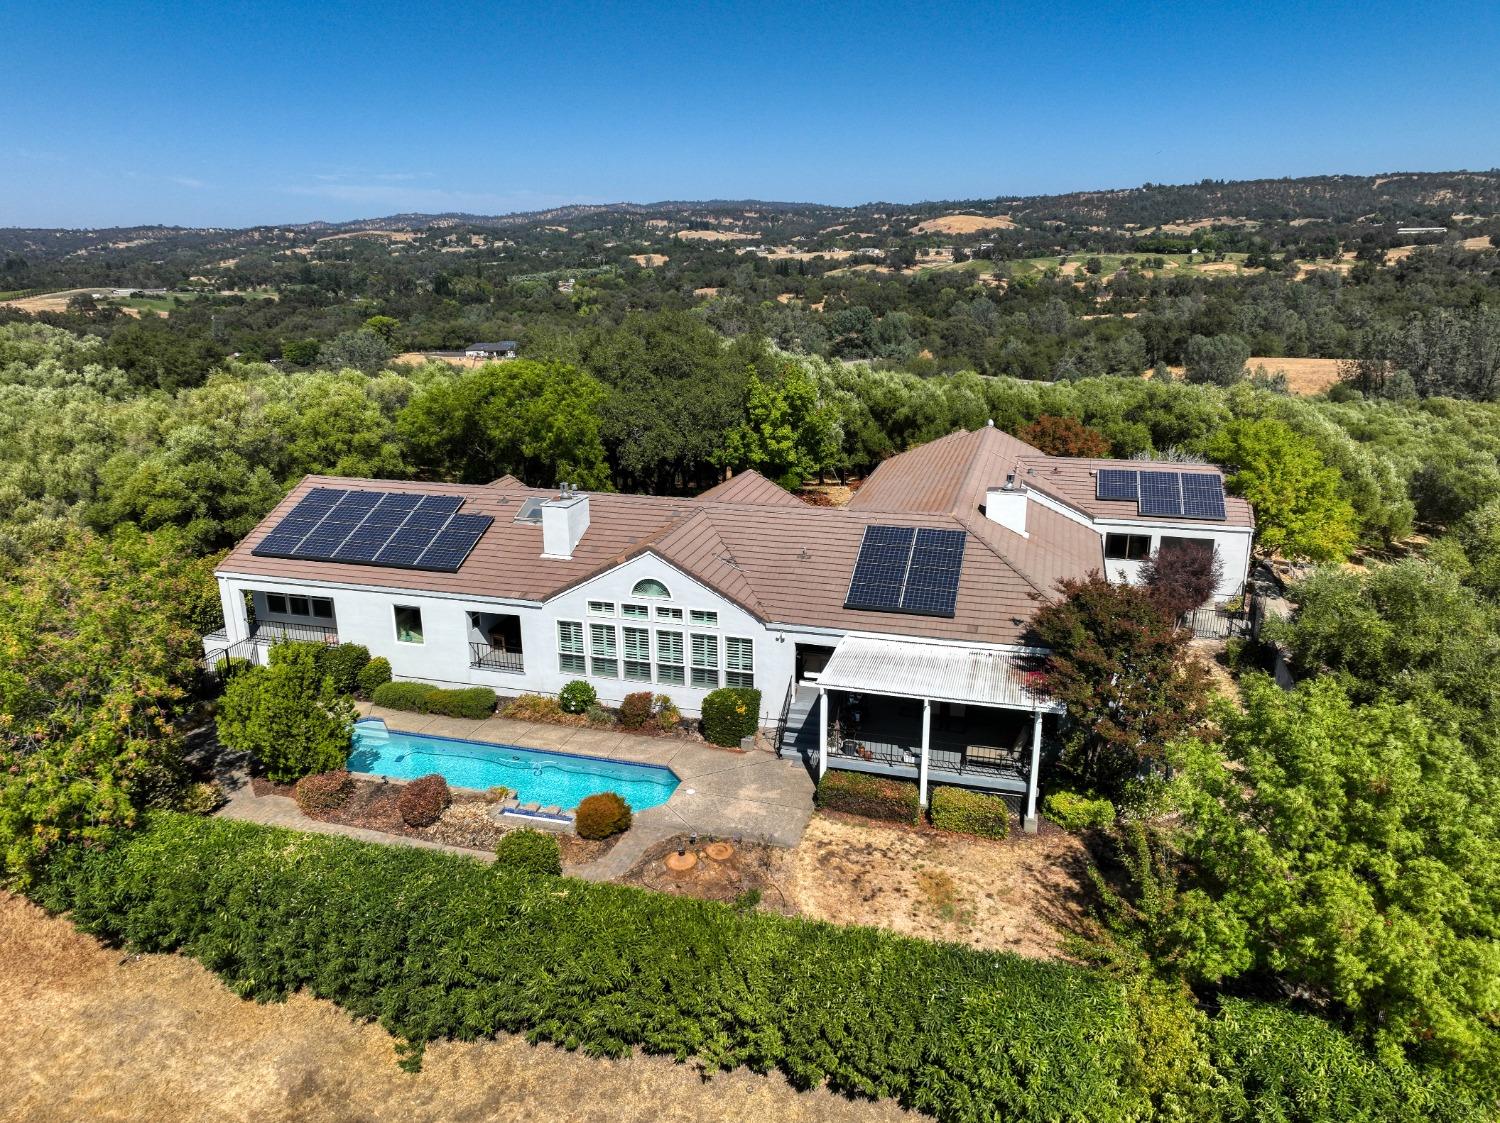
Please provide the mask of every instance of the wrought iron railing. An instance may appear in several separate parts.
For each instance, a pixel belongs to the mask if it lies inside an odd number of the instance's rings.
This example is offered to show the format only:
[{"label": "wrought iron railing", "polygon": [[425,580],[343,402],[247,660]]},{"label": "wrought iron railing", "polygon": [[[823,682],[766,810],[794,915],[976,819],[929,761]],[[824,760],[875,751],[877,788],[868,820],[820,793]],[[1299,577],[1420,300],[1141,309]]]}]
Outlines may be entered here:
[{"label": "wrought iron railing", "polygon": [[320,642],[325,644],[334,645],[339,643],[338,633],[335,627],[288,622],[265,622],[256,624],[252,629],[250,638],[262,642],[290,641],[303,642]]},{"label": "wrought iron railing", "polygon": [[470,641],[471,652],[470,667],[513,673],[523,673],[524,667],[523,652],[506,652],[489,644]]}]

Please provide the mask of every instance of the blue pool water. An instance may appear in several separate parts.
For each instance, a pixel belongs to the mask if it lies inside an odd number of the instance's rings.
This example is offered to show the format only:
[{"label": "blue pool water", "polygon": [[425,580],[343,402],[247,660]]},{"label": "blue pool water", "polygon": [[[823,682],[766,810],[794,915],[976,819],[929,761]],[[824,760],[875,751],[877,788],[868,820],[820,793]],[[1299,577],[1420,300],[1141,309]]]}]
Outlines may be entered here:
[{"label": "blue pool water", "polygon": [[680,779],[668,768],[441,737],[390,731],[380,719],[364,719],[354,725],[354,748],[348,763],[349,771],[409,779],[437,772],[453,786],[484,790],[501,784],[515,792],[520,801],[573,809],[587,795],[608,791],[616,792],[637,812],[665,803],[677,786]]}]

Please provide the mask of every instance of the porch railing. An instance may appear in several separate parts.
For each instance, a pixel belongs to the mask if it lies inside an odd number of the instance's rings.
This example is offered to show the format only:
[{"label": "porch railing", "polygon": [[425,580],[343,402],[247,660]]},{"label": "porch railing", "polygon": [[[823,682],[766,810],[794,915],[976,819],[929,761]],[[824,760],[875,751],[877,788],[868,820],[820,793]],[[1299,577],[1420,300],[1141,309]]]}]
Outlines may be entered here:
[{"label": "porch railing", "polygon": [[1178,622],[1179,627],[1191,630],[1196,639],[1223,639],[1257,634],[1263,611],[1261,598],[1249,592],[1243,598],[1239,607],[1233,610],[1227,610],[1221,605],[1204,606],[1182,615]]},{"label": "porch railing", "polygon": [[[929,750],[929,766],[932,770],[961,775],[965,774],[1025,779],[1029,768],[1019,749],[1010,751],[997,747],[947,742],[935,739]],[[829,742],[830,759],[858,760],[895,767],[918,768],[920,760],[920,745],[875,740],[859,735],[841,735],[831,731]]]},{"label": "porch railing", "polygon": [[513,673],[524,673],[524,658],[522,652],[507,652],[489,644],[470,641],[470,667]]},{"label": "porch railing", "polygon": [[316,642],[332,645],[339,644],[337,628],[325,626],[285,622],[265,622],[256,624],[251,631],[250,639],[262,642],[292,641],[301,642]]}]

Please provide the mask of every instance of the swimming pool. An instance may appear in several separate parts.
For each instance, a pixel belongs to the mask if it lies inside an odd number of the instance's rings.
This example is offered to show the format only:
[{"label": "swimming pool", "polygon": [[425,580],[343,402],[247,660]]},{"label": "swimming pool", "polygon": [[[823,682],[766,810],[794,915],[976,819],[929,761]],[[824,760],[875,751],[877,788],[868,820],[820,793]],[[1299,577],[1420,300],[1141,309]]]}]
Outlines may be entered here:
[{"label": "swimming pool", "polygon": [[388,730],[384,722],[377,718],[361,720],[354,725],[354,748],[348,763],[349,771],[405,779],[438,773],[454,786],[484,790],[498,785],[511,789],[522,803],[531,802],[572,810],[585,796],[607,791],[616,792],[637,812],[665,803],[680,781],[669,768],[443,737]]}]

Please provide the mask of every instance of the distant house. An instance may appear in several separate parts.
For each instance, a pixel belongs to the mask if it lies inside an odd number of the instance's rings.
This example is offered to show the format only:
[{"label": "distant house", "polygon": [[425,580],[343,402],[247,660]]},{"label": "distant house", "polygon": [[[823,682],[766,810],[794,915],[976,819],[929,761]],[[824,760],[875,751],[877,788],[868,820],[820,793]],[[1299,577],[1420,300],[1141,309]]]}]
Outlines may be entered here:
[{"label": "distant house", "polygon": [[1397,228],[1397,235],[1439,235],[1446,234],[1448,228],[1440,226],[1403,226]]},{"label": "distant house", "polygon": [[498,342],[478,342],[470,344],[464,349],[464,356],[468,358],[489,359],[510,359],[516,357],[518,350],[518,343],[514,341],[502,341]]}]

